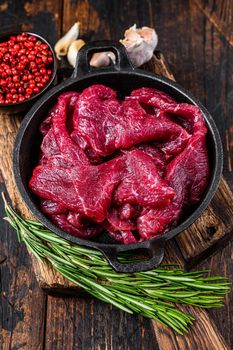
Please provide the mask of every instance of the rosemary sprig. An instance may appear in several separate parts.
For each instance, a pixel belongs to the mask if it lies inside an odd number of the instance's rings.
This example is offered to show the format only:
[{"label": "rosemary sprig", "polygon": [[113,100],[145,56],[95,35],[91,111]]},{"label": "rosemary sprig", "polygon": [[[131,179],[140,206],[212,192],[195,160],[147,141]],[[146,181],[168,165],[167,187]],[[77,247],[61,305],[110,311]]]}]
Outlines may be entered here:
[{"label": "rosemary sprig", "polygon": [[100,252],[96,250],[87,248],[68,242],[42,226],[39,222],[23,219],[7,204],[4,197],[7,220],[16,231],[19,240],[25,243],[28,249],[43,263],[49,263],[59,272],[65,277],[97,298],[108,303],[110,303],[123,310],[130,313],[137,313],[156,320],[170,327],[180,334],[188,331],[189,327],[194,321],[193,317],[178,310],[173,303],[181,303],[205,308],[218,307],[223,306],[223,297],[229,290],[230,284],[226,278],[218,276],[212,277],[203,277],[206,271],[186,272],[182,271],[178,266],[174,265],[172,270],[167,268],[172,265],[159,267],[150,271],[131,274],[123,273],[120,274],[114,271]]}]

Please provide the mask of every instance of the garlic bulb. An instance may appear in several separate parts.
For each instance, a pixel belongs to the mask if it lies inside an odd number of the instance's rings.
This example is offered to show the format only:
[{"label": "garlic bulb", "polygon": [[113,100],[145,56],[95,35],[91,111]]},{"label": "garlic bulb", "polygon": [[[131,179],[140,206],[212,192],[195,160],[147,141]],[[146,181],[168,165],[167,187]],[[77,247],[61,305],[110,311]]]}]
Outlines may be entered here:
[{"label": "garlic bulb", "polygon": [[127,51],[129,57],[131,61],[136,67],[140,66],[151,59],[158,42],[158,36],[153,28],[146,27],[138,28],[134,25],[125,31],[124,35],[124,39],[120,40],[120,41],[125,47]]},{"label": "garlic bulb", "polygon": [[75,67],[78,52],[81,48],[81,47],[85,45],[85,42],[83,40],[79,39],[72,42],[68,49],[67,58],[69,63],[74,67]]},{"label": "garlic bulb", "polygon": [[112,60],[115,65],[116,58],[113,52],[109,51],[110,52],[102,52],[94,53],[90,61],[90,65],[94,67],[101,67],[108,66],[111,62]]},{"label": "garlic bulb", "polygon": [[[135,23],[135,25],[126,30],[124,34],[124,39],[119,40],[125,47],[127,51],[129,57],[134,66],[138,67],[151,59],[158,42],[158,38],[156,33],[154,29],[147,27],[137,28]],[[72,66],[75,67],[76,60],[78,52],[85,43],[83,40],[77,40],[79,33],[79,22],[76,22],[64,36],[60,39],[59,39],[54,48],[58,59],[63,56],[67,55],[67,59]],[[111,62],[116,63],[116,58],[113,52],[107,51],[109,52],[100,52],[93,54],[90,61],[90,65],[94,67],[101,67],[108,66]]]},{"label": "garlic bulb", "polygon": [[79,33],[79,29],[80,23],[78,22],[76,22],[62,38],[58,40],[54,47],[55,52],[58,59],[60,59],[60,56],[64,56],[67,54],[69,46],[70,46],[72,42],[78,38]]},{"label": "garlic bulb", "polygon": [[[120,40],[120,41],[125,47],[129,57],[134,66],[138,67],[150,60],[156,47],[158,42],[158,38],[156,33],[153,28],[146,27],[138,28],[134,25],[125,31],[124,35],[124,39]],[[98,67],[108,66],[110,63],[110,59],[115,63],[116,59],[114,54],[111,52],[101,52],[99,53],[95,53],[92,57],[90,63],[91,66]]]}]

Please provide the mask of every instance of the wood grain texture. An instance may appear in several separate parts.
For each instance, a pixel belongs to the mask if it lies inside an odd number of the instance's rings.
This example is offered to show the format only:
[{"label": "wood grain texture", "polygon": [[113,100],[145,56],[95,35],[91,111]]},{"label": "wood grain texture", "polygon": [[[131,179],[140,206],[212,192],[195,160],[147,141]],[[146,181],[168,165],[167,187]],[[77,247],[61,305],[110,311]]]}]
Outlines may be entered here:
[{"label": "wood grain texture", "polygon": [[1,32],[8,32],[18,30],[31,31],[39,34],[46,37],[53,45],[60,34],[61,26],[61,21],[62,1],[60,0],[53,1],[49,0],[34,0],[30,1],[24,0],[15,1],[11,0],[1,1],[0,14]]},{"label": "wood grain texture", "polygon": [[158,343],[160,349],[173,350],[187,349],[188,350],[214,350],[230,350],[230,349],[219,332],[219,331],[208,315],[204,310],[197,310],[191,306],[187,307],[179,306],[179,309],[184,312],[187,312],[191,315],[198,318],[187,335],[182,336],[169,331],[166,327],[153,321],[152,322]]},{"label": "wood grain texture", "polygon": [[232,238],[233,232],[233,196],[229,187],[224,178],[222,178],[218,189],[209,206],[204,212],[191,226],[175,239],[181,250],[187,265],[192,266],[194,265],[204,257],[210,254],[215,250],[219,249],[225,242]]},{"label": "wood grain texture", "polygon": [[[231,191],[224,180],[222,180],[219,190],[211,204],[205,212],[190,228],[178,236],[177,241],[188,264],[192,264],[203,256],[212,251],[211,248],[214,244],[216,249],[220,247],[219,240],[225,240],[230,237],[233,226],[232,218],[233,210],[233,199],[229,202],[229,198],[233,198]],[[10,197],[14,206],[26,217],[31,217],[31,215],[23,203],[15,186],[12,168],[12,162],[11,157],[15,136],[20,123],[20,117],[10,118],[4,116],[0,128],[0,154],[1,164],[0,168]],[[39,264],[32,256],[35,272],[41,287],[48,291],[61,293],[66,291],[69,287],[75,292],[78,288],[55,271],[46,265]],[[142,68],[158,73],[173,80],[174,78],[168,67],[162,54],[157,52],[149,63]]]},{"label": "wood grain texture", "polygon": [[45,350],[75,349],[82,350],[91,349],[126,350],[124,349],[145,350],[151,349],[158,350],[150,320],[136,315],[131,315],[123,312],[111,306],[92,298],[81,299],[73,298],[57,298],[48,296],[47,319],[50,321],[46,328],[45,341]]},{"label": "wood grain texture", "polygon": [[232,47],[233,45],[233,35],[232,31],[233,17],[233,9],[232,2],[231,0],[225,1],[219,0],[221,1],[216,2],[215,0],[195,0],[195,2],[199,8],[208,19],[211,23],[225,38]]},{"label": "wood grain texture", "polygon": [[[233,106],[232,102],[233,94],[233,49],[217,29],[200,10],[196,3],[195,1],[173,1],[169,3],[169,11],[166,11],[166,2],[158,1],[152,1],[151,6],[154,20],[153,23],[156,28],[159,38],[158,48],[163,52],[170,68],[178,82],[192,93],[203,102],[212,115],[217,125],[223,143],[225,159],[224,166],[224,175],[231,189],[233,184],[232,177],[233,141]],[[218,1],[223,7],[227,1]],[[229,24],[229,30],[233,31],[233,26]]]},{"label": "wood grain texture", "polygon": [[[233,223],[232,219],[233,215],[233,194],[223,177],[219,185],[219,189],[211,202],[211,204],[205,211],[201,217],[189,228],[177,237],[176,240],[181,250],[187,265],[192,266],[203,257],[211,253],[215,250],[221,248],[221,244],[224,243],[232,237],[233,227]],[[163,56],[161,53],[157,52],[151,61],[144,65],[142,68],[167,77],[170,79],[174,80],[174,76],[169,69]]]},{"label": "wood grain texture", "polygon": [[[117,39],[122,36],[125,28],[133,24],[155,26],[159,36],[159,47],[164,53],[177,80],[202,100],[214,117],[224,143],[224,151],[226,158],[224,174],[232,190],[233,124],[233,107],[232,103],[233,79],[233,62],[231,58],[233,53],[229,38],[232,34],[232,26],[229,22],[221,31],[216,23],[224,22],[224,18],[230,18],[224,10],[232,11],[231,2],[226,0],[216,1],[197,1],[175,0],[169,3],[169,12],[166,1],[159,0],[153,1],[116,0],[110,1],[99,0],[29,1],[15,1],[10,0],[0,2],[0,22],[2,31],[18,28],[34,30],[45,36],[54,44],[61,32],[63,32],[79,18],[82,22],[81,32],[86,40],[103,39]],[[89,323],[96,322],[99,313],[109,320],[109,307],[98,301],[93,301],[97,305],[90,319],[88,308],[89,299],[66,299],[66,306],[59,304],[62,299],[48,297],[48,314],[42,314],[35,307],[36,302],[41,303],[41,309],[45,304],[38,296],[38,287],[31,282],[32,290],[26,288],[24,301],[27,309],[24,329],[21,323],[16,333],[14,326],[11,331],[6,332],[8,325],[18,322],[17,313],[6,308],[3,294],[1,294],[0,315],[6,313],[6,317],[1,319],[0,342],[5,341],[5,349],[14,338],[13,349],[37,349],[43,342],[43,322],[46,322],[46,345],[51,347],[50,340],[54,345],[54,350],[60,350],[61,346],[66,349],[85,349],[84,345],[88,344],[98,349],[107,348],[98,338],[98,334],[103,338],[105,333],[113,337],[112,343],[107,343],[110,349],[118,350],[121,341],[127,349],[139,350],[141,345],[146,344],[146,350],[156,349],[157,346],[150,328],[148,332],[151,341],[144,340],[138,343],[138,335],[132,343],[127,336],[127,328],[132,329],[135,323],[147,332],[147,320],[137,321],[137,317],[125,318],[124,329],[120,328],[121,322],[116,322],[118,328],[112,328],[111,334],[97,327],[93,334],[90,330]],[[9,251],[0,246],[1,290],[6,290],[6,295],[10,294],[12,275],[21,271],[11,266],[11,259],[5,260],[5,254],[16,257],[14,246],[15,235],[8,225],[2,223],[1,230],[4,234],[0,237],[4,243],[9,236]],[[199,266],[206,268],[211,267],[212,272],[233,277],[232,260],[233,253],[232,244],[228,244],[222,252],[217,252]],[[227,297],[225,309],[208,311],[229,344],[233,344],[232,319],[232,303],[233,297],[232,293]],[[161,329],[157,333],[160,348],[169,349],[168,344],[173,349],[190,349],[190,341],[178,339],[171,333],[164,338],[165,330]],[[20,264],[25,264],[29,279],[33,281],[33,272],[30,268],[30,262],[24,248],[19,246]],[[112,323],[125,315],[121,311],[114,309]],[[21,279],[14,293],[15,305],[20,297]],[[52,287],[55,292],[63,291],[65,281],[60,284]],[[73,340],[69,341],[66,336],[75,323],[72,333]],[[46,269],[44,283],[45,288],[50,287]],[[210,19],[212,13],[222,20],[215,23]],[[85,343],[86,335],[94,337],[89,343]],[[24,339],[23,345],[15,340],[15,333],[19,339]],[[191,248],[186,253],[186,259],[190,261]],[[111,323],[100,322],[101,327],[108,327]],[[63,24],[59,17],[63,11]],[[69,321],[65,312],[69,308]],[[50,282],[59,280],[56,275]],[[171,341],[164,346],[167,337]],[[229,227],[227,237],[232,233]],[[4,179],[0,173],[0,183]],[[199,241],[203,239],[201,230]],[[76,291],[69,287],[66,291]],[[57,316],[57,312],[60,316],[60,325]],[[87,310],[81,314],[80,309]],[[2,275],[6,276],[3,283]],[[214,350],[217,345],[212,343]],[[37,317],[41,317],[40,323]],[[34,344],[31,338],[35,339]],[[136,333],[140,333],[139,328]]]},{"label": "wood grain texture", "polygon": [[[32,349],[42,350],[42,342],[44,331],[45,310],[46,302],[45,304],[46,297],[38,286],[31,261],[26,248],[17,241],[16,235],[12,235],[10,227],[6,222],[2,222],[1,226],[0,243],[0,333],[0,350],[19,349],[25,350]],[[1,192],[6,189],[1,182],[0,187]],[[0,206],[1,213],[4,213],[2,200]]]},{"label": "wood grain texture", "polygon": [[[231,288],[230,293],[226,296],[225,300],[224,307],[220,309],[212,309],[208,310],[208,313],[211,318],[215,320],[216,326],[220,333],[224,335],[224,338],[227,344],[229,344],[229,348],[232,348],[233,340],[233,308],[232,304],[233,294],[233,288]],[[217,275],[224,275],[228,277],[230,281],[233,281],[233,272],[232,268],[233,264],[233,243],[232,241],[222,250],[216,252],[207,259],[197,266],[198,269],[209,269]],[[212,272],[208,273],[212,275]]]},{"label": "wood grain texture", "polygon": [[[225,341],[212,319],[209,315],[207,311],[189,306],[177,305],[178,309],[193,316],[196,320],[188,333],[181,336],[157,322],[152,321],[152,326],[154,330],[158,344],[160,349],[173,350],[221,350],[231,350]],[[165,252],[164,263],[176,263],[183,267],[184,261],[183,257],[175,243],[175,242],[170,241]]]},{"label": "wood grain texture", "polygon": [[[1,214],[0,229],[0,323],[0,349],[3,350],[43,350],[43,345],[44,331],[46,320],[46,297],[38,285],[35,275],[35,269],[37,272],[38,262],[32,264],[31,258],[28,253],[25,247],[18,243],[16,235],[6,222],[1,219],[5,216],[2,202],[0,199],[0,210]],[[30,30],[35,32],[44,36],[53,43],[60,34],[60,16],[62,1],[9,1],[0,1],[0,13],[1,33],[14,30]],[[11,153],[16,132],[18,129],[21,119],[20,117],[10,116],[0,114],[0,161],[1,165],[0,174],[0,190],[6,192],[6,186],[14,205],[21,210],[25,216],[30,215],[28,211],[24,206],[15,188],[12,174]]]}]

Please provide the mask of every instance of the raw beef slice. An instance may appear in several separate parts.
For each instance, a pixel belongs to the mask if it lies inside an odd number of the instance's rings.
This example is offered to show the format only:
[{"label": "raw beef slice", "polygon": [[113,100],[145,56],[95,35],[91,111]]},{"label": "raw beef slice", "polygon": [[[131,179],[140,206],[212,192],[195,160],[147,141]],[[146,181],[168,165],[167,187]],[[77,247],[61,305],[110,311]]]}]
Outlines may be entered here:
[{"label": "raw beef slice", "polygon": [[151,88],[142,88],[135,90],[123,100],[119,100],[115,91],[109,87],[101,85],[94,85],[87,88],[81,93],[67,92],[59,96],[57,101],[39,128],[43,137],[38,166],[34,169],[29,185],[33,193],[40,197],[41,210],[60,228],[70,234],[85,239],[92,239],[99,235],[103,230],[107,230],[110,237],[121,243],[128,244],[150,239],[166,232],[175,226],[190,207],[201,200],[209,182],[209,168],[206,141],[207,128],[201,112],[196,106],[177,102],[164,92]]}]

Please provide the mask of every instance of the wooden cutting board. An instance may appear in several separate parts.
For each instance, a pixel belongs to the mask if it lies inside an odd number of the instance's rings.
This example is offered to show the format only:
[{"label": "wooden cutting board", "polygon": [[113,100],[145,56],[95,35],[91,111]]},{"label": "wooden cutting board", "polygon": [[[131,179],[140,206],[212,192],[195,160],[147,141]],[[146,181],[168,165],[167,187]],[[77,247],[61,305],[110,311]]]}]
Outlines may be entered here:
[{"label": "wooden cutting board", "polygon": [[[215,250],[220,249],[229,239],[233,230],[233,195],[223,176],[218,190],[209,206],[198,220],[189,228],[168,244],[165,254],[165,263],[174,263],[178,262],[185,267],[195,266],[197,262],[212,254]],[[189,310],[198,320],[188,334],[182,337],[177,335],[172,331],[154,322],[153,325],[159,345],[161,349],[196,349],[200,350],[205,349],[227,349],[227,348],[221,336],[218,332],[215,326],[205,311],[194,308],[189,308]],[[0,118],[0,169],[10,198],[14,207],[24,216],[28,218],[32,218],[31,214],[24,204],[17,190],[14,182],[12,164],[12,154],[13,146],[16,134],[23,116],[10,116],[2,114]],[[82,291],[72,283],[68,281],[55,271],[49,266],[40,264],[32,255],[32,262],[38,282],[45,291],[52,294],[63,295],[83,295]],[[142,68],[147,70],[164,76],[174,81],[174,76],[169,70],[163,55],[159,52],[155,52],[153,58]]]}]

